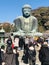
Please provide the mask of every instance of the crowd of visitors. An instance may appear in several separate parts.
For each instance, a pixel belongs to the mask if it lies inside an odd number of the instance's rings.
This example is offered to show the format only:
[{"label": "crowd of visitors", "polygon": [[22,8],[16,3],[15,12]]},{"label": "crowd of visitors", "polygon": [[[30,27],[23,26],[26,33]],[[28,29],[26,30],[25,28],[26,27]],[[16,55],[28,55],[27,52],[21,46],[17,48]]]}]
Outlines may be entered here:
[{"label": "crowd of visitors", "polygon": [[[36,59],[37,61],[36,57],[37,53],[36,51],[40,52],[39,53],[38,57],[40,62],[41,62],[41,65],[49,65],[49,37],[46,39],[45,39],[41,37],[36,37],[36,39],[31,37],[25,36],[27,37],[19,37],[17,34],[17,37],[16,35],[12,41],[12,39],[10,35],[6,42],[6,46],[2,45],[0,49],[0,65],[19,65],[19,58],[18,60],[19,55],[19,51],[22,50],[23,50],[23,55],[21,59],[23,62],[23,63],[28,64],[29,62],[29,65],[36,65]],[[37,48],[36,49],[36,47],[37,47]],[[37,65],[38,65],[38,64],[37,63]]]}]

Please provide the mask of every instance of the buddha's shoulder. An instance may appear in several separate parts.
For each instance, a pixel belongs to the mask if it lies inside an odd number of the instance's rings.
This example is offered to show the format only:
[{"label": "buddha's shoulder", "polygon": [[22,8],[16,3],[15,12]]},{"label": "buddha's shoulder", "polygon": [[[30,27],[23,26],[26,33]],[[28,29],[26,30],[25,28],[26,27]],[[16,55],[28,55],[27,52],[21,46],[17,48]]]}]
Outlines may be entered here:
[{"label": "buddha's shoulder", "polygon": [[15,18],[14,21],[18,21],[22,19],[23,17],[24,16],[19,16]]},{"label": "buddha's shoulder", "polygon": [[23,16],[19,16],[15,19],[19,19],[23,18]]},{"label": "buddha's shoulder", "polygon": [[30,16],[30,18],[34,19],[38,19],[34,16]]}]

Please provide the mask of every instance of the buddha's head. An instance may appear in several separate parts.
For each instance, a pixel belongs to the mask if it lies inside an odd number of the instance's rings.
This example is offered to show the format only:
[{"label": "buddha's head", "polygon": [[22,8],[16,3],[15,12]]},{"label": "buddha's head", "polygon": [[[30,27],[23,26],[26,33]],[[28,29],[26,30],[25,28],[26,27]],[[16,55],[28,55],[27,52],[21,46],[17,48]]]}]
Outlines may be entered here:
[{"label": "buddha's head", "polygon": [[22,12],[23,16],[27,18],[28,17],[30,16],[31,12],[31,6],[27,4],[22,7]]}]

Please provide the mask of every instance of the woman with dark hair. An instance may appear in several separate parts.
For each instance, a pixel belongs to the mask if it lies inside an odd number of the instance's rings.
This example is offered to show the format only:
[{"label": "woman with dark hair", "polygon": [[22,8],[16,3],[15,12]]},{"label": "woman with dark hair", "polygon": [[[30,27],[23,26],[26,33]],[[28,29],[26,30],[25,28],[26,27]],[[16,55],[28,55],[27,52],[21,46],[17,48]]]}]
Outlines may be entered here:
[{"label": "woman with dark hair", "polygon": [[13,52],[12,47],[7,47],[6,52],[4,56],[4,59],[5,65],[16,65],[15,58],[15,54]]}]

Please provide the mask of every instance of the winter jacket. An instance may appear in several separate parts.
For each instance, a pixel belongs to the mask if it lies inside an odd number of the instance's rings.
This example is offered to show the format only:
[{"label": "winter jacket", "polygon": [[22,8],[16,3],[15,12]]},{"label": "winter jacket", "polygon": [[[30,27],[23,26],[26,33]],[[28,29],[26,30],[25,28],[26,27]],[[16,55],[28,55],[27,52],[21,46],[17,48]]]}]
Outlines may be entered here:
[{"label": "winter jacket", "polygon": [[40,49],[39,54],[39,60],[40,60],[42,64],[49,64],[49,48],[46,46],[44,46]]}]

